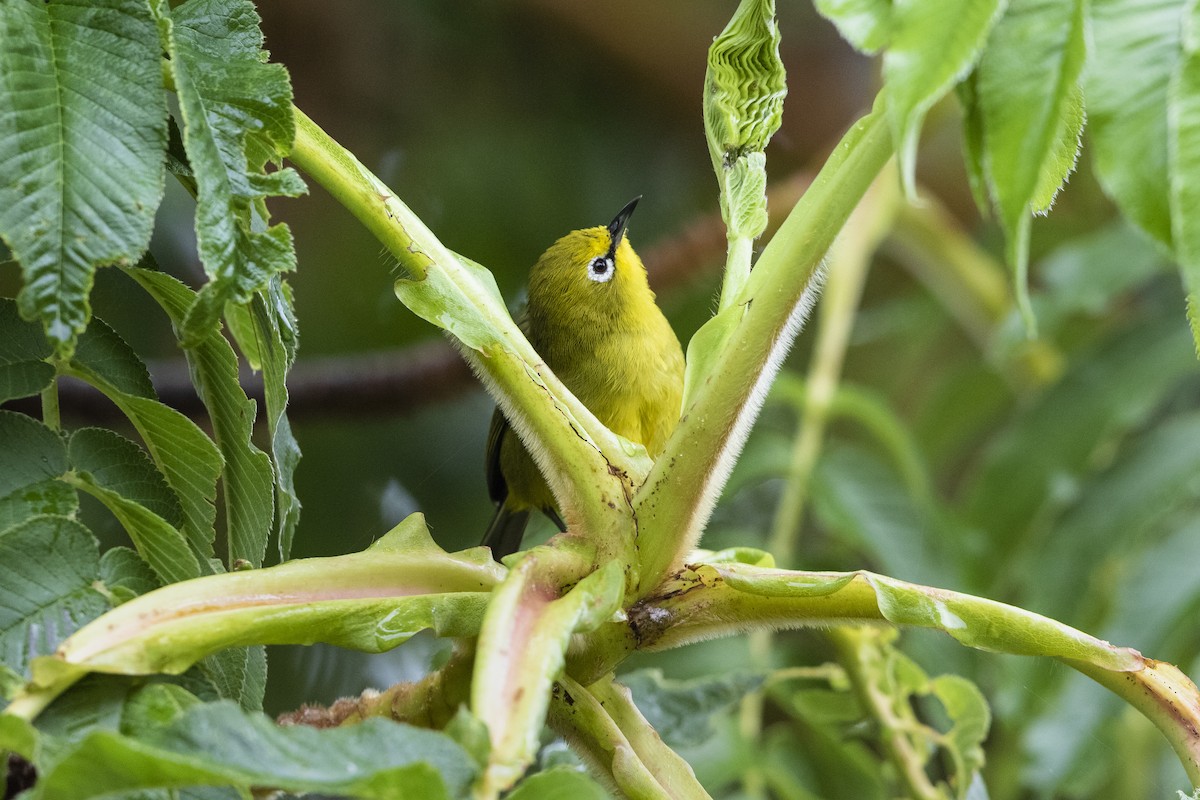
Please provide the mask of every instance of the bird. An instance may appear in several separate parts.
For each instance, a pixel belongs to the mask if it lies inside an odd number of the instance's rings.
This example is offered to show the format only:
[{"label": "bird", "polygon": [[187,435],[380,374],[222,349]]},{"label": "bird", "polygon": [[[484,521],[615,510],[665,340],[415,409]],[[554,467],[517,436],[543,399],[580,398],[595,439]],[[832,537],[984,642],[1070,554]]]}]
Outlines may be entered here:
[{"label": "bird", "polygon": [[[679,420],[683,392],[684,356],[678,338],[655,301],[644,266],[625,234],[640,196],[626,204],[608,225],[571,231],[546,249],[529,272],[527,304],[520,324],[532,346],[564,385],[609,429],[644,446],[652,458],[660,454]],[[497,560],[518,551],[531,512],[541,510],[564,532],[565,528],[546,480],[498,407],[493,415],[486,448],[487,487],[496,510],[482,542]]]}]

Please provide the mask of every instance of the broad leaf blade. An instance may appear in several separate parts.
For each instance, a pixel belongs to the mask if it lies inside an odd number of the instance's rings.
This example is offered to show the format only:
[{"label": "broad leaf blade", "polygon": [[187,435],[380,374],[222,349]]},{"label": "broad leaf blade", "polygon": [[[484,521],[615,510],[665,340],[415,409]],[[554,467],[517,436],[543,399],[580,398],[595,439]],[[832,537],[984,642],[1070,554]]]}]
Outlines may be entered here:
[{"label": "broad leaf blade", "polygon": [[99,556],[96,540],[81,524],[67,518],[43,516],[34,518],[0,535],[0,660],[11,669],[25,676],[31,658],[51,653],[75,631],[108,609],[110,603],[93,586],[99,571]]},{"label": "broad leaf blade", "polygon": [[1085,59],[1083,0],[1012,0],[1005,14],[993,30],[978,69],[977,91],[983,114],[985,159],[999,214],[1011,233],[1020,219],[1029,214],[1043,170],[1055,174],[1054,184],[1061,184],[1076,159],[1073,151],[1064,159],[1056,135],[1070,124],[1077,81]]},{"label": "broad leaf blade", "polygon": [[112,400],[131,421],[144,441],[152,459],[178,498],[183,515],[183,530],[204,571],[212,571],[207,559],[213,555],[216,483],[222,468],[221,453],[199,427],[185,416],[157,401],[144,366],[133,351],[109,328],[98,319],[81,339],[75,356],[64,368],[65,372],[88,382]]},{"label": "broad leaf blade", "polygon": [[[222,481],[229,547],[229,564],[241,559],[256,567],[261,566],[273,515],[272,472],[270,458],[251,442],[257,405],[247,397],[238,380],[237,357],[221,332],[219,321],[214,320],[209,328],[196,330],[195,344],[185,350],[196,387],[212,421],[215,439],[224,461]],[[143,269],[132,269],[127,272],[162,306],[178,330],[195,300],[195,294],[172,276]]]},{"label": "broad leaf blade", "polygon": [[660,669],[648,669],[622,675],[619,681],[630,690],[639,710],[668,745],[676,748],[699,745],[713,735],[713,717],[729,710],[747,694],[758,689],[766,676],[762,673],[740,671],[683,681],[671,680],[664,677]]},{"label": "broad leaf blade", "polygon": [[952,14],[944,4],[915,0],[901,0],[892,6],[892,40],[884,56],[883,67],[892,128],[906,193],[911,197],[915,192],[915,166],[918,137],[926,113],[949,89],[966,75],[979,57],[991,26],[1004,7],[1001,0],[962,0],[954,5]]},{"label": "broad leaf blade", "polygon": [[40,318],[48,337],[60,354],[70,356],[76,336],[84,330],[91,316],[88,299],[96,266],[136,260],[147,247],[156,210],[163,193],[163,152],[166,142],[166,106],[161,77],[161,51],[154,21],[145,0],[90,0],[74,2],[7,2],[0,4],[0,181],[0,234],[22,266],[25,285],[18,300],[25,318]]},{"label": "broad leaf blade", "polygon": [[250,787],[270,786],[294,792],[318,792],[384,800],[412,797],[445,798],[463,796],[477,769],[465,751],[446,735],[375,718],[354,726],[325,730],[302,727],[279,727],[263,715],[243,712],[228,701],[192,707],[164,726],[150,726],[140,735],[126,736],[110,731],[98,731],[85,738],[41,777],[32,797],[59,800],[82,800],[102,794],[152,788],[178,788],[207,785]]},{"label": "broad leaf blade", "polygon": [[75,432],[71,438],[68,452],[73,472],[69,482],[99,499],[120,521],[143,559],[165,583],[183,581],[201,574],[200,566],[185,537],[176,526],[183,517],[178,500],[144,452],[134,443],[111,431],[97,428],[86,428]]},{"label": "broad leaf blade", "polygon": [[189,344],[212,328],[227,302],[246,303],[272,276],[295,268],[295,256],[290,231],[282,224],[263,229],[253,221],[255,213],[265,220],[264,198],[274,195],[295,196],[306,191],[303,182],[291,168],[263,172],[264,163],[287,156],[295,135],[289,78],[283,66],[264,63],[258,16],[249,0],[193,0],[168,11],[164,2],[160,7],[171,69],[183,119],[183,140],[197,186],[196,234],[201,260],[210,278],[182,327],[183,339]]},{"label": "broad leaf blade", "polygon": [[39,328],[20,319],[16,302],[6,298],[0,298],[0,403],[13,399],[35,395],[50,384],[55,374],[54,367],[44,359],[51,355],[51,350]]},{"label": "broad leaf blade", "polygon": [[1171,245],[1172,237],[1168,200],[1167,119],[1168,85],[1180,59],[1182,19],[1187,0],[1093,0],[1091,7],[1091,33],[1094,46],[1085,86],[1096,173],[1103,187],[1127,217],[1160,242]]},{"label": "broad leaf blade", "polygon": [[[1171,77],[1168,92],[1168,166],[1170,178],[1170,209],[1172,234],[1185,288],[1194,303],[1195,292],[1200,291],[1200,216],[1196,213],[1200,205],[1200,6],[1193,2],[1184,20],[1184,55]],[[1194,307],[1189,307],[1189,317],[1192,324],[1194,340],[1200,354],[1200,327],[1196,323]]]}]

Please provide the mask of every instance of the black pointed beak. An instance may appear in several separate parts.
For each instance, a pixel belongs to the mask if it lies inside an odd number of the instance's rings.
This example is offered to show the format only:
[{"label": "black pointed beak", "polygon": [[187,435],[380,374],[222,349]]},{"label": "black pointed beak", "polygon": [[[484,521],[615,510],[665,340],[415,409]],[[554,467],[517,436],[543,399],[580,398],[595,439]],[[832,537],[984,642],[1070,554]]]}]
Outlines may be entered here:
[{"label": "black pointed beak", "polygon": [[628,222],[641,198],[639,195],[626,204],[607,227],[611,237],[611,245],[610,252],[615,253],[624,235]]}]

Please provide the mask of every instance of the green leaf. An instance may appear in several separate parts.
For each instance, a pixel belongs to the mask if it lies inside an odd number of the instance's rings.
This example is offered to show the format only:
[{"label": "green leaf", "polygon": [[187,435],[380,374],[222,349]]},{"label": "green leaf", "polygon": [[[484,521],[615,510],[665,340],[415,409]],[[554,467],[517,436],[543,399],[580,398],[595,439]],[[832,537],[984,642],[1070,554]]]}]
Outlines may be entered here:
[{"label": "green leaf", "polygon": [[44,360],[51,355],[51,350],[41,330],[35,325],[21,320],[16,303],[8,298],[0,298],[0,403],[13,399],[35,395],[50,384],[55,374],[54,366]]},{"label": "green leaf", "polygon": [[915,195],[915,166],[919,134],[926,113],[947,91],[966,76],[979,57],[992,24],[1001,13],[1004,4],[998,0],[960,0],[951,11],[945,5],[924,0],[897,0],[892,9],[893,38],[882,60],[890,119],[906,192],[910,196]]},{"label": "green leaf", "polygon": [[873,55],[887,44],[892,32],[892,3],[887,0],[815,0],[816,10],[823,16],[833,22],[842,36],[854,47],[861,52]]},{"label": "green leaf", "polygon": [[[1172,234],[1185,288],[1192,298],[1200,288],[1200,221],[1196,212],[1200,205],[1200,7],[1192,1],[1184,18],[1184,55],[1171,76],[1168,91],[1168,138],[1169,204]],[[1190,312],[1194,340],[1200,354],[1200,327]]]},{"label": "green leaf", "polygon": [[[213,320],[209,327],[195,330],[194,344],[185,350],[195,386],[210,416],[217,446],[224,460],[222,482],[230,565],[240,559],[256,567],[262,564],[273,513],[272,470],[269,457],[251,442],[257,405],[247,397],[239,382],[237,356],[221,332],[219,320]],[[181,328],[189,309],[195,301],[195,294],[172,276],[143,269],[131,269],[127,271],[166,311],[177,329]]]},{"label": "green leaf", "polygon": [[976,86],[983,117],[984,161],[1000,216],[1010,235],[1034,207],[1034,198],[1045,173],[1053,176],[1046,181],[1054,185],[1051,197],[1075,163],[1076,138],[1065,155],[1059,132],[1077,127],[1072,120],[1080,115],[1077,83],[1085,58],[1083,0],[1011,0],[1005,13],[993,29],[978,68]]},{"label": "green leaf", "polygon": [[0,661],[16,672],[26,674],[30,659],[51,653],[74,632],[109,608],[108,600],[92,586],[99,572],[98,546],[92,534],[80,524],[66,517],[34,517],[0,535]]},{"label": "green leaf", "polygon": [[282,224],[263,229],[254,222],[254,214],[266,219],[264,199],[271,196],[296,196],[306,191],[303,180],[290,168],[264,172],[265,163],[287,156],[296,133],[291,108],[292,94],[287,72],[281,65],[264,63],[258,16],[249,0],[191,0],[171,10],[160,0],[156,5],[183,121],[183,140],[197,186],[196,232],[200,258],[210,278],[181,328],[182,338],[189,345],[212,329],[227,302],[245,303],[276,274],[296,268],[291,232]]},{"label": "green leaf", "polygon": [[1093,46],[1085,89],[1096,173],[1104,189],[1127,217],[1164,245],[1173,244],[1169,209],[1168,120],[1168,86],[1180,60],[1182,24],[1187,0],[1092,0],[1090,27]]},{"label": "green leaf", "polygon": [[697,746],[713,735],[713,718],[730,710],[747,694],[762,686],[765,675],[759,672],[736,671],[684,681],[665,679],[660,669],[647,669],[622,675],[619,682],[630,689],[637,707],[667,744],[672,747]]},{"label": "green leaf", "polygon": [[291,302],[277,277],[252,303],[253,324],[260,347],[267,421],[272,444],[272,459],[274,468],[276,505],[275,516],[278,547],[281,560],[288,560],[301,506],[294,484],[294,475],[301,455],[286,413],[288,398],[286,379],[295,357],[297,332]]},{"label": "green leaf", "polygon": [[36,799],[79,800],[113,792],[161,787],[174,788],[207,785],[230,785],[244,787],[273,787],[293,792],[319,792],[385,800],[417,797],[434,799],[463,796],[475,775],[474,765],[467,753],[446,735],[375,718],[351,727],[320,730],[300,726],[283,728],[262,715],[246,713],[227,701],[191,708],[163,727],[152,726],[143,735],[125,736],[107,730],[91,734],[42,775],[32,796]]},{"label": "green leaf", "polygon": [[156,683],[141,688],[131,695],[123,706],[120,724],[120,732],[125,735],[147,737],[167,727],[186,712],[203,703],[195,695],[178,685],[166,683]]},{"label": "green leaf", "polygon": [[182,513],[178,500],[145,452],[137,444],[110,430],[101,428],[83,428],[73,432],[68,443],[68,459],[72,469],[88,473],[94,483],[144,507],[172,525],[178,525],[182,520]]},{"label": "green leaf", "polygon": [[[67,469],[66,447],[60,436],[35,419],[15,412],[0,410],[0,462],[0,508],[20,502],[23,507],[33,507],[41,498],[30,495],[31,487],[39,486],[62,475]],[[16,517],[12,512],[0,512],[0,516]]]},{"label": "green leaf", "polygon": [[939,675],[928,682],[928,690],[942,705],[951,723],[950,728],[942,734],[941,745],[954,765],[951,773],[955,779],[956,798],[965,798],[983,766],[985,759],[982,744],[987,737],[991,722],[991,713],[985,697],[974,683],[958,675]]},{"label": "green leaf", "polygon": [[584,772],[570,767],[556,767],[531,776],[523,781],[507,796],[507,800],[608,800],[612,795]]},{"label": "green leaf", "polygon": [[119,601],[123,602],[158,588],[160,584],[150,567],[133,550],[123,547],[114,547],[104,552],[100,560],[100,579],[104,584],[106,589],[116,597]]},{"label": "green leaf", "polygon": [[219,450],[197,425],[182,414],[156,401],[145,368],[136,355],[110,328],[98,320],[80,340],[76,355],[64,368],[65,373],[83,379],[98,389],[117,405],[138,431],[153,461],[178,498],[183,515],[183,531],[197,557],[202,571],[212,571],[207,559],[213,555],[216,483],[221,471],[222,459]]},{"label": "green leaf", "polygon": [[145,453],[136,444],[107,429],[85,428],[73,433],[69,446],[69,457],[73,471],[67,482],[99,499],[122,524],[142,558],[165,583],[172,583],[199,576],[201,568],[184,535],[167,518],[180,519],[181,513],[177,500]]},{"label": "green leaf", "polygon": [[163,193],[167,111],[161,76],[161,49],[154,21],[145,0],[96,0],[87,3],[14,1],[0,4],[0,132],[0,234],[22,266],[25,285],[18,297],[23,317],[41,319],[47,335],[61,356],[70,356],[76,336],[86,328],[90,315],[88,297],[97,265],[135,262],[148,245],[156,211]]},{"label": "green leaf", "polygon": [[73,516],[78,508],[78,499],[74,489],[56,480],[66,469],[66,448],[60,436],[32,418],[13,412],[0,410],[0,454],[0,533],[36,515]]}]

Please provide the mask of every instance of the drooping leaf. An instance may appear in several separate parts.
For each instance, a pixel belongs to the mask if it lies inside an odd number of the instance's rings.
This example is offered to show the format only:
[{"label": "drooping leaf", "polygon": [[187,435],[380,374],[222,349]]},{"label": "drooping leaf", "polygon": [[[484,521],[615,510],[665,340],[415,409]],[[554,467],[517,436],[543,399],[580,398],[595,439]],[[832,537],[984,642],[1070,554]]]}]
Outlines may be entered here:
[{"label": "drooping leaf", "polygon": [[302,195],[306,187],[292,168],[263,170],[268,161],[276,161],[289,153],[295,134],[288,74],[281,65],[264,63],[258,16],[250,0],[192,0],[171,10],[161,1],[156,7],[183,120],[183,141],[197,187],[196,233],[201,260],[210,278],[181,327],[182,338],[188,346],[211,329],[228,302],[245,303],[276,274],[295,269],[295,256],[290,231],[282,223],[268,228],[254,219],[266,220],[265,197]]},{"label": "drooping leaf", "polygon": [[16,303],[8,298],[0,298],[0,404],[11,399],[35,395],[51,383],[55,374],[55,368],[45,360],[51,355],[51,348],[39,327],[21,320]]},{"label": "drooping leaf", "polygon": [[765,677],[761,672],[737,671],[685,681],[667,680],[659,669],[648,669],[622,675],[619,681],[631,691],[638,708],[666,743],[673,747],[697,746],[713,734],[713,718],[729,710],[747,694],[761,686]]},{"label": "drooping leaf", "polygon": [[197,425],[181,413],[157,401],[144,366],[129,346],[106,325],[98,319],[80,340],[75,357],[64,367],[64,371],[90,383],[112,400],[130,420],[142,438],[154,463],[178,498],[183,514],[183,530],[204,572],[212,571],[208,559],[213,553],[216,483],[221,471],[222,459],[219,450]]},{"label": "drooping leaf", "polygon": [[73,472],[69,482],[99,499],[122,524],[142,558],[155,572],[163,582],[172,583],[201,575],[201,568],[184,535],[176,526],[182,515],[178,500],[144,452],[134,443],[109,430],[97,428],[87,428],[76,431],[71,437],[68,452]]},{"label": "drooping leaf", "polygon": [[1181,57],[1182,24],[1187,0],[1092,0],[1090,24],[1093,46],[1085,88],[1096,174],[1104,188],[1128,218],[1160,242],[1169,246],[1173,242],[1169,209],[1168,120],[1168,85]]},{"label": "drooping leaf", "polygon": [[285,561],[289,558],[291,546],[301,507],[294,483],[294,474],[300,459],[300,451],[286,414],[288,399],[286,379],[295,357],[297,342],[296,325],[291,303],[280,280],[274,279],[267,290],[259,294],[252,303],[253,328],[261,344],[260,348],[268,429],[271,437],[275,484],[276,507],[275,511],[276,531],[280,558]]},{"label": "drooping leaf", "polygon": [[165,725],[150,727],[140,734],[126,736],[109,730],[92,733],[54,764],[39,780],[33,799],[78,800],[114,792],[161,787],[174,788],[203,785],[268,786],[295,792],[319,792],[385,800],[416,797],[436,799],[463,796],[475,774],[474,763],[461,747],[445,735],[376,718],[353,726],[323,730],[304,727],[280,727],[260,714],[247,713],[227,701],[190,708]]},{"label": "drooping leaf", "polygon": [[88,530],[73,520],[62,517],[41,516],[32,518],[0,535],[0,661],[16,672],[26,674],[31,658],[52,653],[67,637],[109,608],[108,600],[92,586],[99,572],[99,555],[96,540]]},{"label": "drooping leaf", "polygon": [[[1085,59],[1083,0],[1010,0],[1006,13],[994,27],[978,68],[977,92],[983,115],[985,162],[998,211],[1007,228],[1014,231],[1019,220],[1031,213],[1042,173],[1050,172],[1055,192],[1076,160],[1074,149],[1065,155],[1059,145],[1059,130],[1076,129],[1073,117],[1078,115],[1076,84]],[[1078,146],[1077,136],[1071,145]]]},{"label": "drooping leaf", "polygon": [[950,14],[945,6],[920,0],[900,0],[892,6],[892,38],[883,58],[883,66],[889,114],[906,193],[911,197],[915,192],[915,166],[918,137],[926,113],[940,98],[968,73],[979,57],[992,24],[1004,8],[1001,0],[961,0]]},{"label": "drooping leaf", "polygon": [[[185,350],[195,385],[212,421],[215,439],[224,461],[222,481],[230,564],[240,559],[255,567],[261,566],[273,515],[272,472],[269,457],[251,442],[257,405],[247,397],[238,380],[237,357],[221,332],[219,320],[213,320],[209,328],[196,328],[194,344]],[[179,330],[196,295],[176,279],[163,273],[142,269],[131,269],[127,272],[159,303]]]},{"label": "drooping leaf", "polygon": [[[1200,10],[1195,2],[1188,4],[1183,21],[1183,55],[1172,74],[1168,85],[1168,173],[1170,177],[1169,204],[1172,236],[1186,291],[1193,297],[1200,291],[1200,220],[1196,212],[1200,205],[1200,93]],[[1194,340],[1200,354],[1200,327],[1193,325]]]},{"label": "drooping leaf", "polygon": [[0,5],[0,133],[0,234],[22,266],[25,285],[18,297],[23,317],[41,320],[47,336],[61,356],[69,356],[90,318],[88,298],[97,265],[135,262],[148,245],[156,210],[163,194],[167,110],[161,76],[161,50],[154,21],[145,0],[91,0],[85,2],[13,0]]}]

